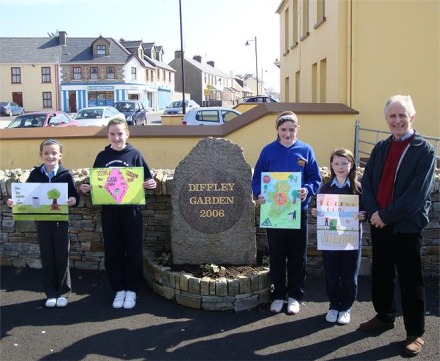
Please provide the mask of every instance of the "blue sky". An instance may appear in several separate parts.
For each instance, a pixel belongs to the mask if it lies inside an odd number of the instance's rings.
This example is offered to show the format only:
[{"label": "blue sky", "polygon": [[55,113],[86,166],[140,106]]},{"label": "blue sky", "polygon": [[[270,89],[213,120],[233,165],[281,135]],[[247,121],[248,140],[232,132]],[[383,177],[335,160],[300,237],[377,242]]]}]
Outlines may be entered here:
[{"label": "blue sky", "polygon": [[[0,37],[44,37],[59,30],[65,30],[70,37],[112,37],[116,39],[141,40],[164,46],[164,59],[167,63],[173,59],[175,50],[180,50],[180,33],[179,0],[0,0]],[[250,46],[245,46],[246,40],[257,38],[258,64],[260,80],[262,74],[265,85],[279,92],[279,70],[273,63],[279,56],[279,15],[274,13],[282,0],[181,0],[184,50],[187,57],[198,55],[202,56],[204,62],[211,60],[215,61],[215,67],[224,72],[244,75],[245,73],[255,74],[255,51],[254,42],[250,42]]]}]

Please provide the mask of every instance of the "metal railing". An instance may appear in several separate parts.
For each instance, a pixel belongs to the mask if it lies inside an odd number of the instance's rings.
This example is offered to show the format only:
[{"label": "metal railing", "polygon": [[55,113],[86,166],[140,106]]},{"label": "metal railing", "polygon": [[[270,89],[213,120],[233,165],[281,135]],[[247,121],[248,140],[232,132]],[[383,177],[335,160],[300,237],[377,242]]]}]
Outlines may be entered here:
[{"label": "metal railing", "polygon": [[[355,155],[354,153],[356,164],[361,167],[364,167],[368,159],[375,144],[391,135],[391,132],[374,129],[362,128],[360,121],[357,120],[355,124],[355,146],[354,144]],[[429,141],[433,145],[436,155],[437,163],[440,163],[440,153],[439,149],[440,145],[440,138],[430,136],[422,135],[425,140]]]}]

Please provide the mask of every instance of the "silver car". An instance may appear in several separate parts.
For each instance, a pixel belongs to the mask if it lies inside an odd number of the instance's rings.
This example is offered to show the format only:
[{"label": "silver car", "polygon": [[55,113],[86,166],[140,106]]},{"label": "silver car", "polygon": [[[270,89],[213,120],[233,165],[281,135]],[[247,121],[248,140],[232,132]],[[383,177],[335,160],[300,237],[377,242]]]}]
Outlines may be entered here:
[{"label": "silver car", "polygon": [[107,126],[109,121],[116,118],[122,118],[126,121],[126,118],[124,114],[120,112],[115,108],[110,106],[97,106],[95,107],[91,107],[83,108],[75,115],[74,119],[78,122],[80,126]]},{"label": "silver car", "polygon": [[[174,101],[168,106],[166,108],[163,113],[165,115],[172,115],[183,114],[183,101]],[[195,101],[191,100],[186,100],[185,102],[185,106],[186,114],[188,111],[201,107]]]},{"label": "silver car", "polygon": [[182,120],[182,125],[221,125],[242,114],[240,112],[234,109],[225,107],[200,107],[192,110],[187,113]]}]

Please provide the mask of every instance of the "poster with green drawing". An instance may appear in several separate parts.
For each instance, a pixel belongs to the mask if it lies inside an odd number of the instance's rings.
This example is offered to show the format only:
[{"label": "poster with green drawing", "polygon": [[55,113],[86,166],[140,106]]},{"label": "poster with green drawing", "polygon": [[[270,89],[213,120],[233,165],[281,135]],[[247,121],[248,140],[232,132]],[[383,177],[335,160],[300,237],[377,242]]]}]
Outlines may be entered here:
[{"label": "poster with green drawing", "polygon": [[94,205],[117,205],[140,204],[146,204],[145,193],[143,185],[144,179],[144,171],[143,167],[122,167],[120,168],[91,168],[90,171],[91,198]]},{"label": "poster with green drawing", "polygon": [[11,187],[13,206],[12,205],[13,218],[16,220],[53,221],[69,221],[67,201],[68,199],[68,188],[67,183],[12,183]]},{"label": "poster with green drawing", "polygon": [[318,250],[354,250],[359,248],[359,221],[358,217],[359,211],[359,196],[357,195],[318,194],[316,202],[317,214],[317,246]]},{"label": "poster with green drawing", "polygon": [[294,229],[300,229],[301,221],[301,201],[298,195],[298,191],[301,187],[301,172],[261,172],[261,193],[264,195],[266,202],[260,206],[260,227],[265,228]]}]

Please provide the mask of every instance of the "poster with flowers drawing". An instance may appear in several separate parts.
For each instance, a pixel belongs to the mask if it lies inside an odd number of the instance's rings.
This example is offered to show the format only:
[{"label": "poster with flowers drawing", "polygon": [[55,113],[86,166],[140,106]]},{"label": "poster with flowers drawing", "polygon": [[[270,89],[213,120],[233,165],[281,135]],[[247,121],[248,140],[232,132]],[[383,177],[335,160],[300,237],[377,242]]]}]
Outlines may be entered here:
[{"label": "poster with flowers drawing", "polygon": [[116,167],[114,168],[91,168],[90,173],[91,195],[93,205],[110,205],[145,204],[145,192],[143,186],[144,178],[143,167]]},{"label": "poster with flowers drawing", "polygon": [[301,211],[301,201],[298,195],[298,191],[301,187],[301,172],[261,172],[261,192],[265,198],[265,203],[260,206],[260,227],[265,228],[292,229],[300,229]]},{"label": "poster with flowers drawing", "polygon": [[359,221],[358,217],[359,211],[359,196],[357,195],[318,194],[316,202],[317,206],[317,246],[318,250],[353,250],[359,248]]}]

